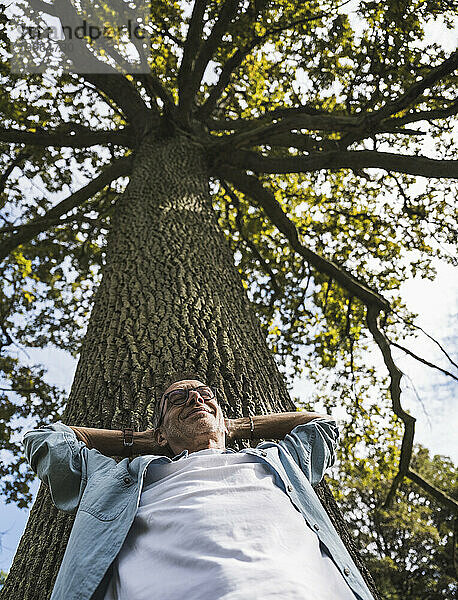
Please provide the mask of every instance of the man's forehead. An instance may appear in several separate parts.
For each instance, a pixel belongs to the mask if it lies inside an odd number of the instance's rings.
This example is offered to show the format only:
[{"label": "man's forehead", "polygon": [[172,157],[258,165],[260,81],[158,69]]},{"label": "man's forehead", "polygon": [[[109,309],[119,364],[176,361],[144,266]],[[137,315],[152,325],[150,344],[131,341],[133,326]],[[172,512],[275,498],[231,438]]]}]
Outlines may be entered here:
[{"label": "man's forehead", "polygon": [[195,388],[197,387],[206,385],[206,384],[198,380],[182,380],[172,384],[165,390],[164,394],[178,388]]}]

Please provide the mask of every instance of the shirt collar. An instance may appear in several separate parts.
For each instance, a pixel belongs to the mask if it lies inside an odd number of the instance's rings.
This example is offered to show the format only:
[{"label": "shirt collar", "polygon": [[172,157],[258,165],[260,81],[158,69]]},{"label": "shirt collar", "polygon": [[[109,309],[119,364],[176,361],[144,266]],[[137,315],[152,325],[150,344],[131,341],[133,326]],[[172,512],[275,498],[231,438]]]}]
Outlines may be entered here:
[{"label": "shirt collar", "polygon": [[175,461],[176,461],[183,457],[187,459],[188,453],[189,455],[188,450],[185,449],[179,454],[175,456],[170,460]]},{"label": "shirt collar", "polygon": [[[185,449],[179,454],[173,457],[171,460],[174,461],[180,460],[182,458],[186,458],[190,455],[189,454],[188,450]],[[236,453],[236,451],[230,448],[226,448],[224,452],[225,453]]]}]

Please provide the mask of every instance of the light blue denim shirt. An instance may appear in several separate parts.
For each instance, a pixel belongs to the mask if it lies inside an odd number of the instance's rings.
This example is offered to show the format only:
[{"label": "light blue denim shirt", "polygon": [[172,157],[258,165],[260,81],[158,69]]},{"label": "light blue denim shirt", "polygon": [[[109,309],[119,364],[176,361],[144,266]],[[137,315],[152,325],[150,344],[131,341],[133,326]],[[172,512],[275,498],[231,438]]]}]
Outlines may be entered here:
[{"label": "light blue denim shirt", "polygon": [[[173,459],[155,455],[143,455],[130,460],[126,458],[118,462],[79,441],[72,429],[60,422],[48,426],[26,432],[23,439],[27,460],[39,477],[48,487],[55,507],[69,513],[77,514],[50,600],[102,600],[111,574],[111,566],[119,551],[134,520],[140,497],[146,468],[152,461],[161,462],[185,459],[188,454],[187,449]],[[334,463],[338,430],[335,421],[320,418],[295,428],[280,442],[263,442],[256,447],[240,450],[257,457],[273,470],[276,484],[286,493],[295,507],[300,511],[308,525],[313,529],[359,600],[374,599],[311,486],[322,480],[325,470]]]}]

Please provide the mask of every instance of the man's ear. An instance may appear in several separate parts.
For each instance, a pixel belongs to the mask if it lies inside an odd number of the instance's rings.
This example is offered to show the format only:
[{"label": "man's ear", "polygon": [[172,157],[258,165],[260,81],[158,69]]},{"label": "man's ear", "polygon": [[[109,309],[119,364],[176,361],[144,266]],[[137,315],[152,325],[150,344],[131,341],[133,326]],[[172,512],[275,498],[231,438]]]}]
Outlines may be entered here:
[{"label": "man's ear", "polygon": [[164,435],[163,436],[162,428],[160,427],[154,430],[154,437],[157,445],[161,447],[165,447],[168,443],[168,442]]}]

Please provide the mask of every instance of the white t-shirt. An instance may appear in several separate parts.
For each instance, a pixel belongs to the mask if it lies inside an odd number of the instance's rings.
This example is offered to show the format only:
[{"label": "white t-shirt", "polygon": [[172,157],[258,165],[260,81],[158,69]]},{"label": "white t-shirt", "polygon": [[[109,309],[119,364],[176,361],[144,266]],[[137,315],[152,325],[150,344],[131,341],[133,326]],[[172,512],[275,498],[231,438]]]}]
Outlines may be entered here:
[{"label": "white t-shirt", "polygon": [[151,464],[146,474],[140,504],[132,527],[115,561],[113,575],[104,600],[244,600],[248,598],[265,600],[355,600],[355,596],[327,553],[321,550],[318,538],[282,490],[274,484],[274,474],[267,465],[244,453],[226,453],[221,450],[210,449],[198,451],[171,463]]}]

